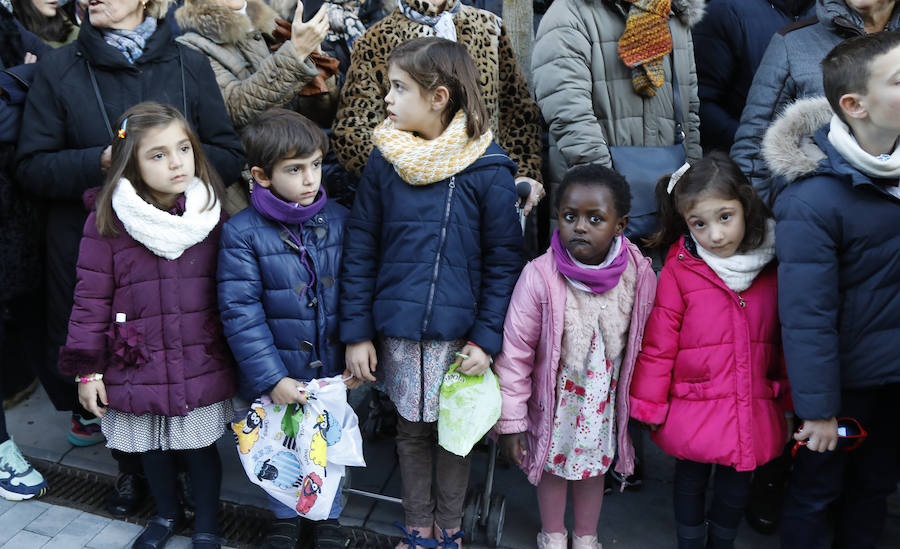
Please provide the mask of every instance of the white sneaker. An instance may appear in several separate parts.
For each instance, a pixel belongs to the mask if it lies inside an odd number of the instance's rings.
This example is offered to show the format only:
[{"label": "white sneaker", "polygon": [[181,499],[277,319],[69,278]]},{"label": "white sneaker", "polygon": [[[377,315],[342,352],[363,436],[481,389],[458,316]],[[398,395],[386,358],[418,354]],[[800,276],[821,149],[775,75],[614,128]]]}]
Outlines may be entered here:
[{"label": "white sneaker", "polygon": [[19,501],[41,496],[48,490],[48,486],[42,475],[31,466],[23,457],[11,438],[0,445],[0,496],[10,501]]},{"label": "white sneaker", "polygon": [[542,531],[537,535],[537,545],[538,549],[567,549],[567,532],[557,533],[546,533]]},{"label": "white sneaker", "polygon": [[593,535],[586,536],[574,536],[572,549],[602,549],[602,544],[599,543],[597,536]]}]

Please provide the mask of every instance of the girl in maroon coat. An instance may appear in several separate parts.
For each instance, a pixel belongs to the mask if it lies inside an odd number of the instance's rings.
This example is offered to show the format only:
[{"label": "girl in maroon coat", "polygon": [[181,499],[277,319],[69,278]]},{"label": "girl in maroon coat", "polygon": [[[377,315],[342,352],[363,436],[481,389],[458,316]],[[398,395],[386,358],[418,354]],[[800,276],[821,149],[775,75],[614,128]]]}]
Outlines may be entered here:
[{"label": "girl in maroon coat", "polygon": [[[713,153],[658,185],[657,191],[662,227],[651,245],[671,247],[659,278],[655,304],[647,323],[630,390],[631,416],[651,428],[653,440],[668,454],[677,458],[674,482],[675,513],[679,549],[731,548],[749,493],[752,470],[778,456],[786,440],[785,412],[776,399],[788,396],[777,310],[774,226],[768,210],[735,164],[723,153]],[[712,465],[716,464],[714,501],[707,516],[704,497]]]},{"label": "girl in maroon coat", "polygon": [[208,164],[198,141],[179,111],[160,103],[142,103],[123,113],[112,147],[112,162],[105,185],[85,225],[77,266],[77,284],[66,346],[60,351],[60,371],[77,379],[81,405],[98,416],[109,448],[140,454],[158,510],[133,546],[140,549],[162,547],[184,519],[176,497],[175,460],[179,453],[190,472],[196,503],[194,548],[219,547],[216,516],[222,467],[214,444],[232,417],[231,400],[235,386],[233,361],[227,351],[217,311],[216,286],[217,245],[223,221],[218,177]]}]

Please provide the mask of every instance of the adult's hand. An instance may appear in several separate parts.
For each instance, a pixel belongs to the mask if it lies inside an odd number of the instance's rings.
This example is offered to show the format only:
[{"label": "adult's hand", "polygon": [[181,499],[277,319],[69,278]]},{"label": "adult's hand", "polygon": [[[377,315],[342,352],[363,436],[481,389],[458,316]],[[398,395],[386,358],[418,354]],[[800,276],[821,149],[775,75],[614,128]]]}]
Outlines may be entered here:
[{"label": "adult's hand", "polygon": [[539,182],[531,178],[523,176],[515,178],[515,183],[526,182],[531,186],[531,191],[527,199],[523,209],[523,213],[525,216],[529,215],[532,210],[546,194],[543,185]]},{"label": "adult's hand", "polygon": [[30,64],[35,63],[38,59],[36,55],[34,53],[30,52],[26,52],[23,63],[26,64]]},{"label": "adult's hand", "polygon": [[806,441],[806,445],[809,450],[822,453],[835,450],[837,446],[838,438],[838,428],[837,419],[833,417],[825,420],[805,420],[800,429],[794,436],[794,439],[798,441]]},{"label": "adult's hand", "polygon": [[317,50],[327,34],[329,27],[327,12],[324,4],[320,8],[316,14],[307,22],[303,22],[302,18],[303,14],[303,2],[298,2],[292,24],[291,33],[291,41],[294,47],[296,53],[300,59],[304,60],[313,52]]}]

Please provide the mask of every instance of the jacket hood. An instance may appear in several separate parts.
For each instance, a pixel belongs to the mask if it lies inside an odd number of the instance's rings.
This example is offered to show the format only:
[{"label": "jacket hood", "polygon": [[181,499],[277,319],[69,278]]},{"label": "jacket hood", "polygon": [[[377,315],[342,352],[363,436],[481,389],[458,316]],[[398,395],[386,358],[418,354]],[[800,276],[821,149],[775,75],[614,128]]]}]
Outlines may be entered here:
[{"label": "jacket hood", "polygon": [[515,177],[517,170],[517,166],[499,146],[496,142],[492,142],[481,156],[461,172],[461,173],[497,166],[503,166],[508,168]]},{"label": "jacket hood", "polygon": [[[706,4],[705,0],[671,0],[671,8],[677,18],[689,27],[693,26],[703,18]],[[599,0],[600,1],[609,5],[612,9],[617,9],[625,15],[627,15],[629,5],[618,0]],[[598,0],[584,0],[589,3]]]},{"label": "jacket hood", "polygon": [[[816,17],[827,30],[843,35],[861,35],[865,34],[863,22],[859,14],[847,5],[845,0],[817,0]],[[900,29],[900,3],[896,4],[885,30],[895,30]]]},{"label": "jacket hood", "polygon": [[271,34],[276,27],[275,20],[278,15],[274,10],[260,0],[247,0],[247,6],[246,15],[234,11],[226,7],[215,0],[187,0],[184,5],[175,11],[175,18],[180,28],[185,32],[193,31],[210,40],[219,44],[234,44],[241,40],[250,32],[255,29],[263,33]]},{"label": "jacket hood", "polygon": [[773,175],[782,177],[789,183],[816,171],[826,155],[817,145],[814,138],[816,132],[831,121],[833,112],[827,100],[822,96],[800,99],[788,106],[772,124],[763,138],[761,152],[763,158],[769,167]]}]

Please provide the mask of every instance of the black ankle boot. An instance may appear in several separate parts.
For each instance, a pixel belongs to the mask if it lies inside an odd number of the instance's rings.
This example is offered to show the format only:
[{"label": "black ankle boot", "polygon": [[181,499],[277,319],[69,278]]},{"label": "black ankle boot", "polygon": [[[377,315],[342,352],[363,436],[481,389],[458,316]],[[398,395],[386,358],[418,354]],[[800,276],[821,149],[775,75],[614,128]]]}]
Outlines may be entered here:
[{"label": "black ankle boot", "polygon": [[112,515],[117,518],[122,518],[132,515],[144,502],[147,496],[147,492],[148,488],[146,478],[144,474],[136,473],[120,473],[116,479],[113,492],[107,499],[106,504],[106,510]]},{"label": "black ankle boot", "polygon": [[706,542],[706,537],[707,527],[705,522],[700,524],[692,526],[681,524],[676,524],[676,530],[678,542],[678,549],[704,549]]}]

